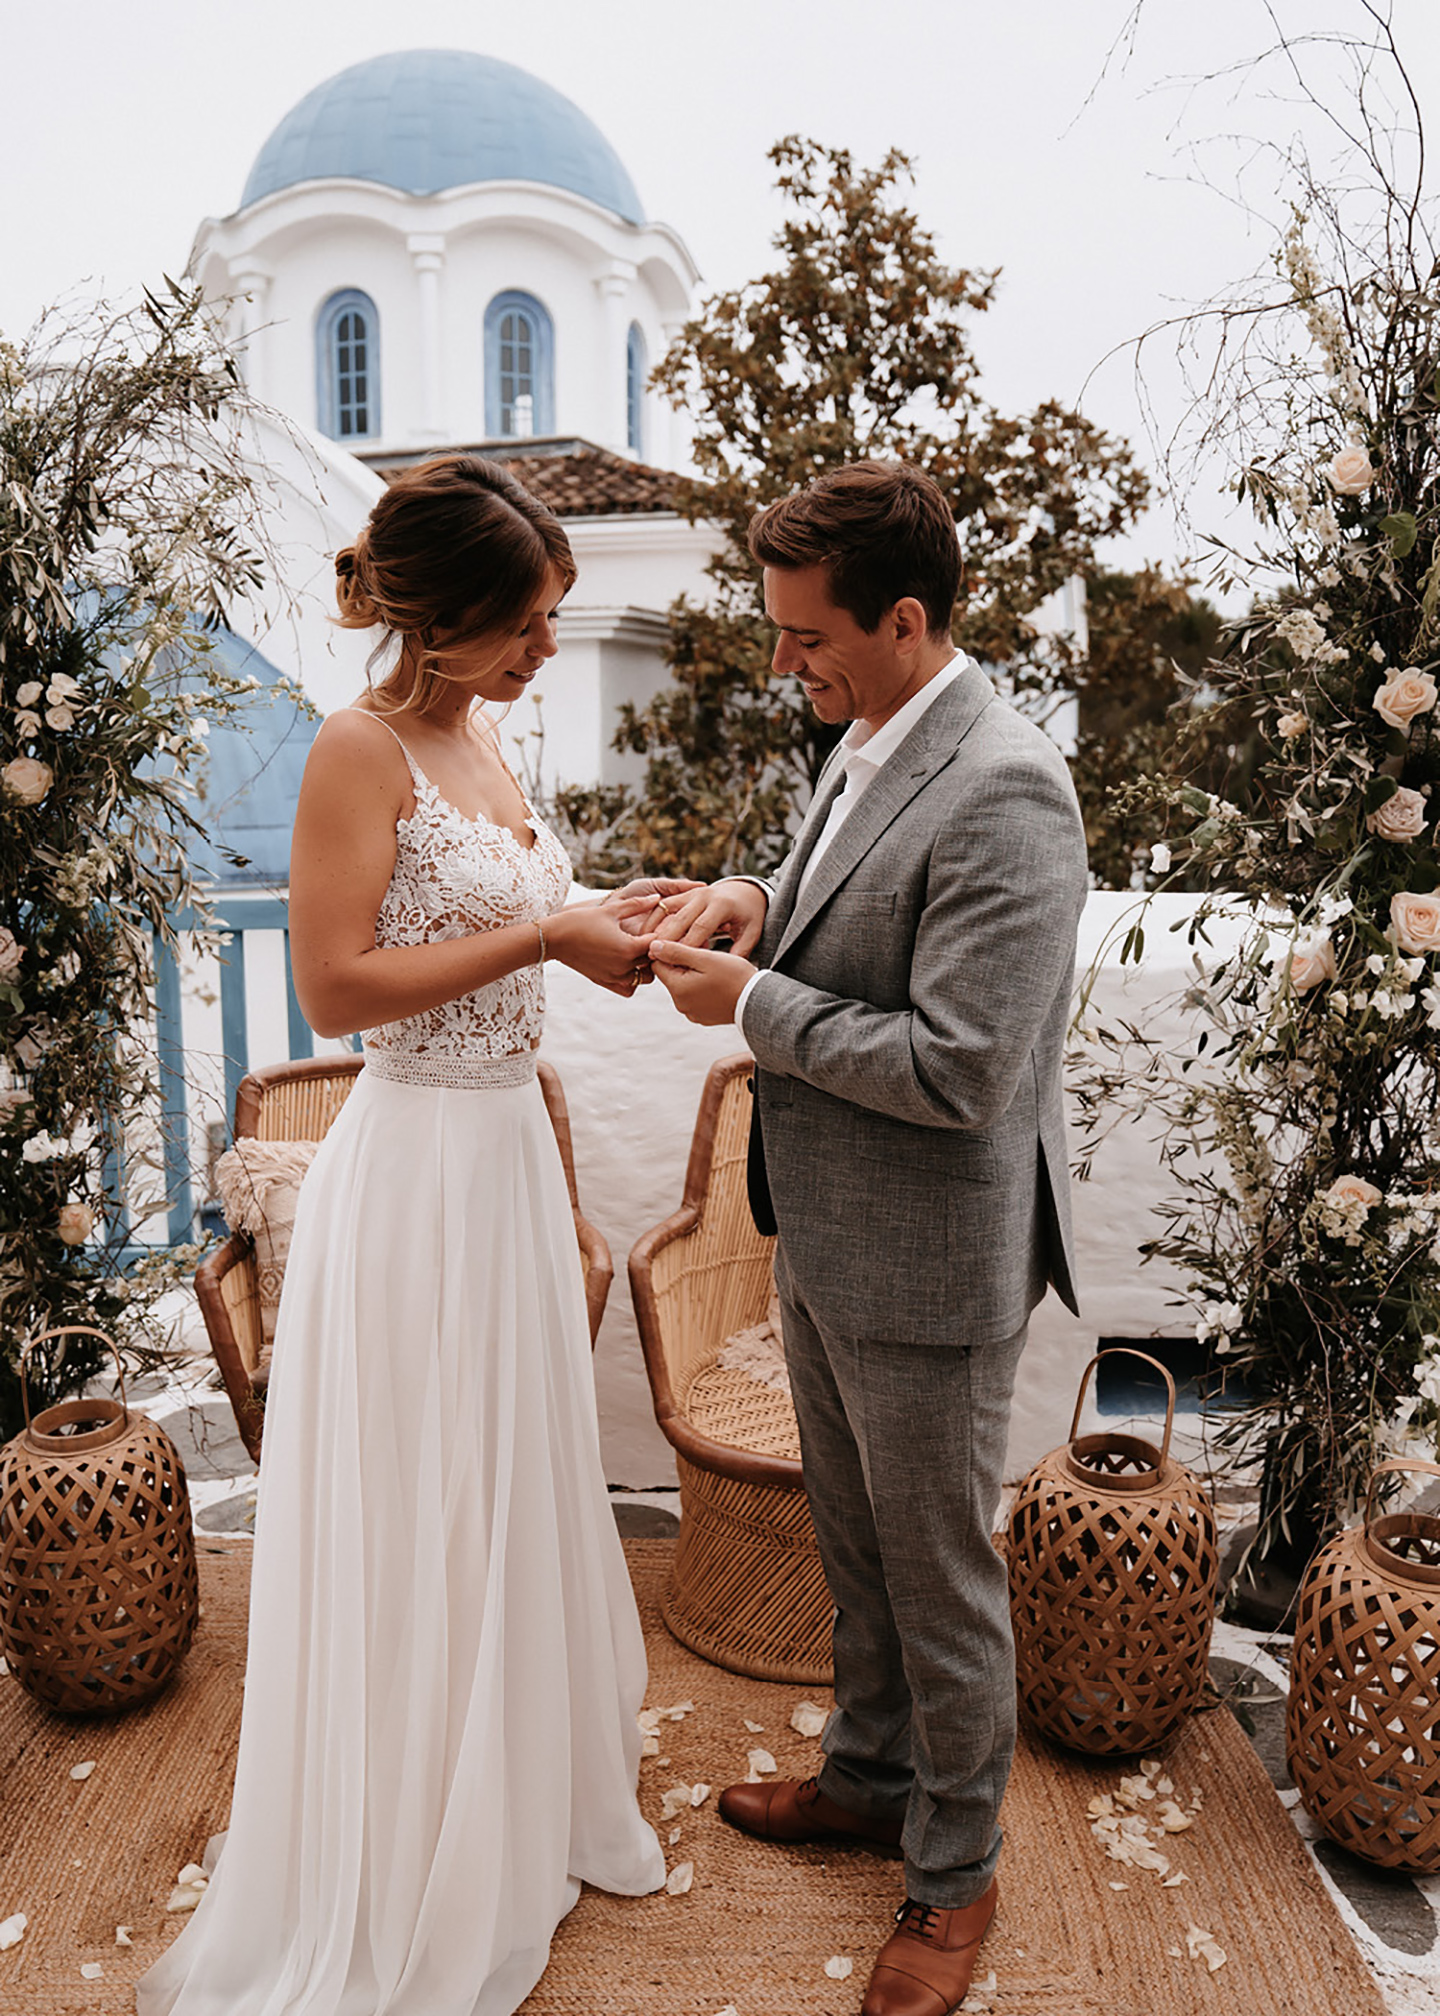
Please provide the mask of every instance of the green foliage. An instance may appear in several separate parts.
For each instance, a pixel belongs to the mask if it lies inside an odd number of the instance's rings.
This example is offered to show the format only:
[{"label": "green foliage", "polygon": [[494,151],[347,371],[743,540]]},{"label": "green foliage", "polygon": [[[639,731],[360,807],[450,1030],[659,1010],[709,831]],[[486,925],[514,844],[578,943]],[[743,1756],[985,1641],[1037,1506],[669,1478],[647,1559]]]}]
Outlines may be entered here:
[{"label": "green foliage", "polygon": [[[1255,549],[1227,564],[1262,590],[1206,672],[1216,717],[1247,723],[1255,744],[1242,797],[1162,777],[1147,790],[1152,815],[1167,818],[1177,874],[1208,890],[1191,927],[1197,977],[1186,998],[1202,1033],[1187,1051],[1140,1031],[1090,1030],[1075,1069],[1094,1138],[1123,1106],[1163,1122],[1177,1189],[1150,1250],[1178,1266],[1196,1305],[1199,1332],[1241,1376],[1251,1401],[1220,1434],[1221,1451],[1263,1459],[1261,1545],[1325,1531],[1355,1514],[1375,1463],[1393,1450],[1440,1447],[1440,800],[1440,635],[1432,586],[1440,545],[1439,269],[1418,206],[1405,208],[1384,180],[1379,225],[1360,237],[1313,183],[1277,257],[1282,300],[1244,318],[1243,372],[1227,384],[1226,429],[1247,451],[1237,482],[1260,527]],[[1216,921],[1233,950],[1210,949]]]},{"label": "green foliage", "polygon": [[655,382],[694,422],[697,479],[682,486],[678,508],[691,521],[717,523],[725,541],[709,568],[712,591],[704,606],[683,600],[671,611],[671,683],[644,709],[626,709],[616,746],[646,757],[644,790],[624,807],[572,792],[567,808],[580,844],[614,873],[682,871],[705,877],[776,866],[835,734],[816,723],[799,694],[774,685],[769,668],[771,640],[744,534],[754,511],[831,468],[864,456],[905,458],[928,471],[953,503],[967,563],[955,639],[969,653],[1010,668],[1020,689],[1040,701],[1073,677],[1074,650],[1035,629],[1036,610],[1075,573],[1089,570],[1097,541],[1130,525],[1146,500],[1147,482],[1126,448],[1054,401],[1023,417],[1004,417],[983,398],[969,330],[994,299],[996,275],[946,267],[930,235],[896,193],[911,171],[906,155],[891,151],[876,169],[857,168],[848,152],[791,136],[770,150],[788,213],[775,241],[780,263],[749,286],[708,299],[655,372]]},{"label": "green foliage", "polygon": [[[18,348],[0,342],[0,1437],[19,1423],[14,1361],[22,1340],[58,1324],[92,1324],[135,1344],[153,1332],[153,1304],[193,1253],[123,1264],[117,1218],[123,1204],[155,1209],[159,1142],[155,1059],[150,1039],[153,934],[174,943],[178,918],[205,910],[185,857],[206,731],[257,684],[222,672],[208,642],[230,599],[260,586],[263,554],[252,532],[257,502],[239,431],[247,400],[197,294],[173,285],[129,314],[96,307],[74,317],[48,316]],[[78,1384],[101,1363],[93,1347],[37,1360],[30,1384],[37,1405]]]}]

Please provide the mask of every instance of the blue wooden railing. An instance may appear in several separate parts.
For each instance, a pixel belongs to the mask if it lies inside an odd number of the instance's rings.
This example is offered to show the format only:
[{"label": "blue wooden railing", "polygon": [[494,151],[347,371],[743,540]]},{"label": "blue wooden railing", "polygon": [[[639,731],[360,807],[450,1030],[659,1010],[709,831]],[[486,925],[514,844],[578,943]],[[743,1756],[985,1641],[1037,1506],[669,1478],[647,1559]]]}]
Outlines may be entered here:
[{"label": "blue wooden railing", "polygon": [[[252,932],[280,932],[283,939],[289,1054],[295,1059],[314,1055],[314,1038],[300,1008],[293,981],[286,902],[272,890],[218,892],[212,906],[213,923],[226,935],[218,951],[226,1139],[232,1129],[237,1088],[250,1067],[246,982],[246,936]],[[182,1016],[181,973],[174,952],[157,937],[155,943],[156,1028],[168,1237],[172,1244],[182,1244],[194,1237],[196,1203],[191,1163],[191,1133]],[[127,1213],[116,1230],[129,1251],[145,1250],[131,1245]]]}]

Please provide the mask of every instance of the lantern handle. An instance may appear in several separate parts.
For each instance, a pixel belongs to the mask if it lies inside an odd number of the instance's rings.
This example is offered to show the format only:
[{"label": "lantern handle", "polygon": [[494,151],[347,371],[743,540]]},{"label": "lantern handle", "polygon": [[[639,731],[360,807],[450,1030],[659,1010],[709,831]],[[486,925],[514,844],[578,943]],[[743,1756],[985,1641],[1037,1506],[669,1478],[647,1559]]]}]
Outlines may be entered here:
[{"label": "lantern handle", "polygon": [[1422,1472],[1440,1478],[1440,1464],[1417,1458],[1392,1458],[1380,1463],[1371,1474],[1366,1496],[1363,1522],[1367,1529],[1372,1520],[1374,1490],[1377,1479],[1388,1473]]},{"label": "lantern handle", "polygon": [[115,1357],[122,1412],[129,1418],[125,1392],[123,1365],[117,1345],[108,1334],[92,1326],[78,1325],[65,1325],[48,1329],[30,1338],[22,1345],[18,1360],[22,1402],[26,1431],[31,1429],[31,1415],[26,1372],[27,1361],[38,1346],[52,1338],[74,1335],[87,1335],[99,1338],[110,1348]]},{"label": "lantern handle", "polygon": [[1068,1440],[1073,1443],[1077,1436],[1084,1402],[1092,1374],[1103,1356],[1107,1358],[1124,1355],[1140,1360],[1159,1372],[1164,1379],[1167,1391],[1167,1409],[1158,1467],[1163,1469],[1169,1451],[1176,1403],[1176,1391],[1173,1378],[1167,1367],[1148,1354],[1127,1346],[1114,1346],[1107,1352],[1093,1356],[1083,1373],[1077,1397]]}]

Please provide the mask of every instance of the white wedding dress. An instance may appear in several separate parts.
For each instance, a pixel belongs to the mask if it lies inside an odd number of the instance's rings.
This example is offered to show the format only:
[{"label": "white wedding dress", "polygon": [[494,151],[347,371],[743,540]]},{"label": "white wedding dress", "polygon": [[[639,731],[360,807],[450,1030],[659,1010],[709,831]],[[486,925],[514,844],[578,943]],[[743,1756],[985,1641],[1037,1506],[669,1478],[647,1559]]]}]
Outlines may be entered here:
[{"label": "white wedding dress", "polygon": [[[366,1067],[317,1154],[302,1190],[274,1348],[255,1536],[246,1691],[230,1825],[215,1877],[190,1923],[136,1988],[141,2016],[510,2016],[543,1973],[554,1928],[587,1882],[631,1896],[664,1882],[663,1853],[635,1803],[646,1664],[638,1619],[601,1469],[581,1272],[563,1170],[533,1068],[544,1006],[541,968],[530,965],[460,1001],[366,1033]],[[563,903],[571,872],[557,840],[532,820],[533,845],[448,807],[408,754],[417,810],[398,827],[396,867],[376,925],[379,945],[409,945],[546,914]]]}]

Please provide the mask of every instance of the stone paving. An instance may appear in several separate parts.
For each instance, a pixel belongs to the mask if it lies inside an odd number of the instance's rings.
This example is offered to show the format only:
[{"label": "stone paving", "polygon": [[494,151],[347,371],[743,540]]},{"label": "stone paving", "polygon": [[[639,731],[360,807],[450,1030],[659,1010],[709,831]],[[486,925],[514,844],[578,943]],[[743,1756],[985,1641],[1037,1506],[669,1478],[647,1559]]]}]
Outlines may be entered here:
[{"label": "stone paving", "polygon": [[[1289,1640],[1222,1621],[1215,1626],[1210,1673],[1219,1693],[1251,1739],[1386,2000],[1391,2016],[1440,2016],[1440,1878],[1418,1879],[1377,1870],[1319,1836],[1302,1807],[1285,1765],[1284,1729]],[[166,1429],[186,1462],[196,1526],[203,1532],[241,1534],[253,1527],[256,1473],[235,1430],[233,1416],[207,1355],[190,1355],[197,1336],[187,1323],[186,1348],[170,1370],[132,1383],[132,1401]],[[614,1492],[612,1501],[619,1530],[627,1537],[671,1537],[678,1529],[678,1491]]]}]

